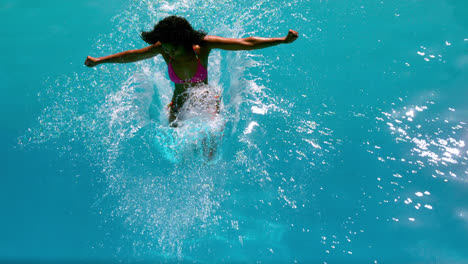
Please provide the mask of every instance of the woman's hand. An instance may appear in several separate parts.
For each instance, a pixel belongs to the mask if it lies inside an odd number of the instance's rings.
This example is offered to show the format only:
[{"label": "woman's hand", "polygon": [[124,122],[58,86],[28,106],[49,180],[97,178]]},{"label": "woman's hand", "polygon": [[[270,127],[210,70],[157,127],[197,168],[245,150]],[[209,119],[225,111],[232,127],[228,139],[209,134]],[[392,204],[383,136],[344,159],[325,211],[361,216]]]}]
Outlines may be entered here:
[{"label": "woman's hand", "polygon": [[287,36],[285,38],[285,43],[291,43],[293,42],[299,37],[298,32],[295,31],[290,29]]},{"label": "woman's hand", "polygon": [[86,59],[84,64],[89,67],[93,67],[98,65],[99,63],[98,59],[90,56],[88,56],[87,59]]}]

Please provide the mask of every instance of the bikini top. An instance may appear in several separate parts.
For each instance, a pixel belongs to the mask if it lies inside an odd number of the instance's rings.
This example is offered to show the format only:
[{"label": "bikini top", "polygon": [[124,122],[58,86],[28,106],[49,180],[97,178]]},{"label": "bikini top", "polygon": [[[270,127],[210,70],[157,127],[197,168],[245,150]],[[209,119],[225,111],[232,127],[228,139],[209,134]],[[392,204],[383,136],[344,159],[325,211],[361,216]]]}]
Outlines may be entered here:
[{"label": "bikini top", "polygon": [[174,71],[171,63],[172,59],[171,57],[169,62],[168,66],[168,69],[169,77],[171,81],[177,84],[186,83],[196,83],[203,82],[207,77],[207,70],[200,62],[197,53],[194,51],[197,59],[198,65],[197,71],[193,77],[190,80],[186,81],[179,78]]}]

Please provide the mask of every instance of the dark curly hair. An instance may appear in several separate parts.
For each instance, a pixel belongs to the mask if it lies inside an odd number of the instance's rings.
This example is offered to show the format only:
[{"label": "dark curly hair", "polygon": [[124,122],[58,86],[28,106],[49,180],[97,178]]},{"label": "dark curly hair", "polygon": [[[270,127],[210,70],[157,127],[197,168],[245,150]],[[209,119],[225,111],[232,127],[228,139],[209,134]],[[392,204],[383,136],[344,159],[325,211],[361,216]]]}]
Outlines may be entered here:
[{"label": "dark curly hair", "polygon": [[190,46],[194,44],[200,44],[202,40],[206,35],[207,33],[201,30],[198,31],[194,30],[190,24],[184,17],[174,16],[169,16],[163,19],[157,23],[152,31],[144,32],[141,33],[141,38],[147,43],[152,45],[158,42],[175,44],[187,46]]}]

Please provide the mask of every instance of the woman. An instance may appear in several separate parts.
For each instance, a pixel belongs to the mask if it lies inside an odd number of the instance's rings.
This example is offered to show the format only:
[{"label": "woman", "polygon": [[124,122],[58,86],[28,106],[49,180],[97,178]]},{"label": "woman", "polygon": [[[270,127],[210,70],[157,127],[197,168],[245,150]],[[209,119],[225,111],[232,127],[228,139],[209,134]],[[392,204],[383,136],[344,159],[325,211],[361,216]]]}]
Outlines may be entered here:
[{"label": "woman", "polygon": [[175,121],[177,117],[178,111],[188,99],[190,89],[201,83],[208,84],[207,71],[209,54],[212,49],[235,50],[251,50],[260,49],[273,46],[284,43],[290,43],[294,41],[299,37],[297,31],[289,30],[287,37],[277,38],[269,38],[251,37],[240,39],[225,38],[217,36],[208,35],[202,31],[198,31],[194,30],[188,21],[184,18],[176,16],[169,16],[157,23],[152,31],[141,33],[141,38],[151,46],[136,50],[131,50],[99,58],[95,58],[88,56],[85,62],[85,66],[93,67],[103,63],[125,63],[134,62],[150,58],[161,54],[168,66],[169,78],[175,83],[175,89],[170,106],[169,119],[170,126],[175,126]]}]

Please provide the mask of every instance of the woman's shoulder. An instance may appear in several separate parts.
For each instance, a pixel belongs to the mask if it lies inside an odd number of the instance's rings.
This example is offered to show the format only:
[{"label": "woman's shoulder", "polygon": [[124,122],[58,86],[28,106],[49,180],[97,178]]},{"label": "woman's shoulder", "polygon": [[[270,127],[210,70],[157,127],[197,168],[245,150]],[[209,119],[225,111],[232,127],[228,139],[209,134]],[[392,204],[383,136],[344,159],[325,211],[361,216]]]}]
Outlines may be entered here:
[{"label": "woman's shoulder", "polygon": [[199,56],[203,57],[207,57],[209,54],[211,49],[205,44],[207,43],[200,42],[202,43],[192,45],[194,52]]},{"label": "woman's shoulder", "polygon": [[200,43],[200,47],[203,49],[207,50],[208,52],[216,48],[221,44],[221,45],[230,39],[214,35],[207,35],[205,36],[204,36]]}]

